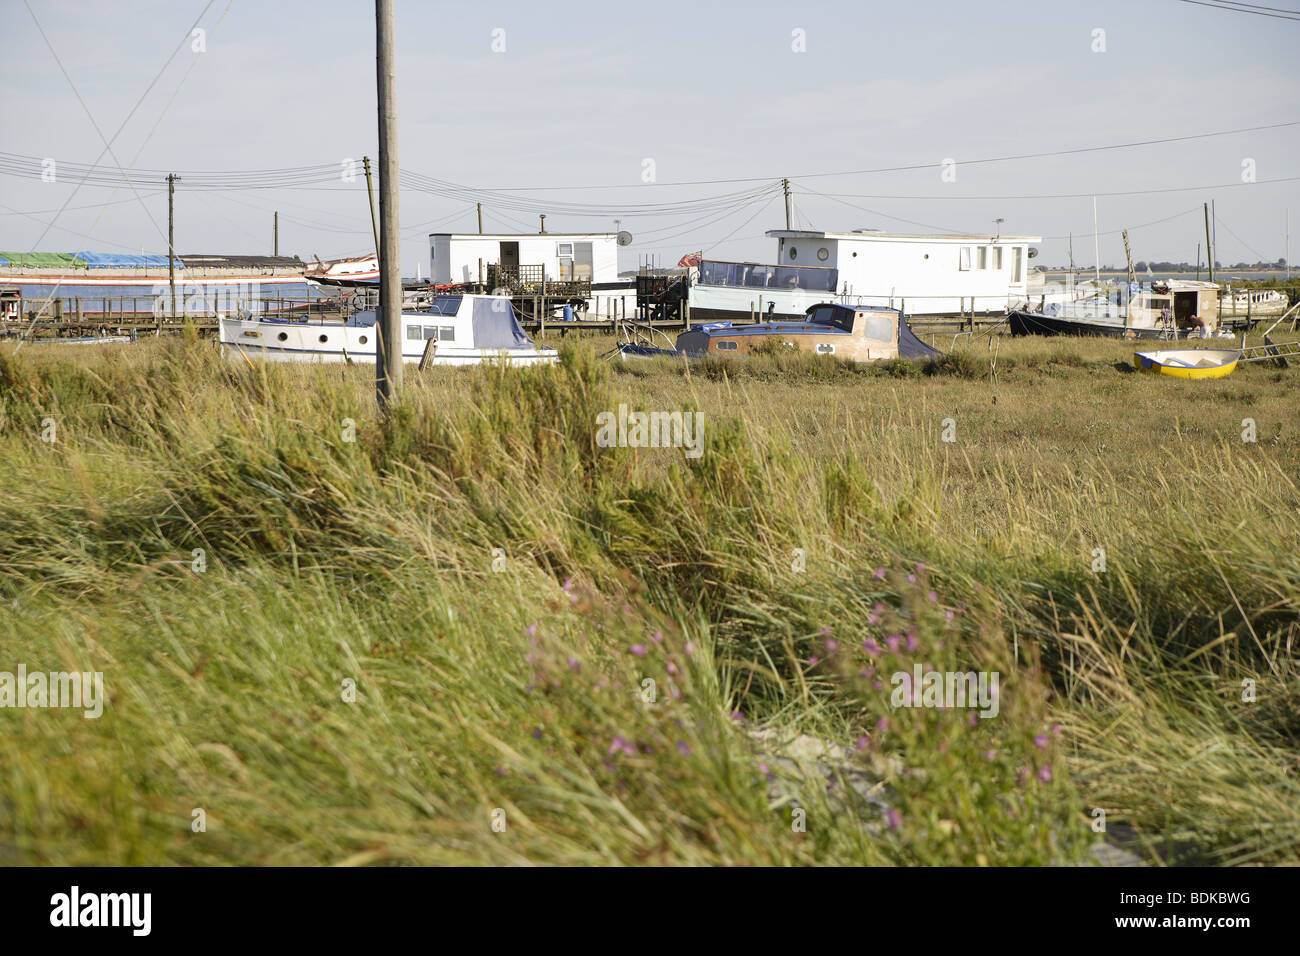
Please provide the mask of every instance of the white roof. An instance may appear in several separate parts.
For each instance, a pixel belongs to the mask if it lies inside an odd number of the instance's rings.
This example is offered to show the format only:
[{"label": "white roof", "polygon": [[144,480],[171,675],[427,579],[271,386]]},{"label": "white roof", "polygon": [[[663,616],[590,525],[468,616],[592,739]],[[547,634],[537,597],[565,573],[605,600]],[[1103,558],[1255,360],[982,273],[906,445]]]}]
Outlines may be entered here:
[{"label": "white roof", "polygon": [[495,233],[491,234],[481,233],[464,234],[446,233],[430,233],[428,237],[448,237],[453,240],[511,240],[534,239],[553,240],[557,239],[562,241],[574,239],[617,239],[617,233],[548,233],[521,233],[513,234]]},{"label": "white roof", "polygon": [[[800,238],[821,239],[908,242],[993,243],[996,237],[986,234],[909,234],[889,233],[873,230],[841,232],[785,230],[767,230],[768,237],[796,239]],[[1036,236],[1008,235],[998,235],[995,241],[1017,243],[1042,241],[1042,237]]]}]

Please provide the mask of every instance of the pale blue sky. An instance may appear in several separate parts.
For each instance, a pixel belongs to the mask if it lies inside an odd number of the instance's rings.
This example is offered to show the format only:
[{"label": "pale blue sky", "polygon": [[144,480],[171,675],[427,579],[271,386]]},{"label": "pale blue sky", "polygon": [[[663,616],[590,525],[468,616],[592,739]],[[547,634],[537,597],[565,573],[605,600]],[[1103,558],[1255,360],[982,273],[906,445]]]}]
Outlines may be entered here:
[{"label": "pale blue sky", "polygon": [[[1220,261],[1282,257],[1286,209],[1300,234],[1300,182],[1263,182],[1300,176],[1300,126],[1150,147],[975,166],[962,161],[1300,121],[1300,22],[1223,12],[1173,0],[1076,2],[630,3],[623,2],[434,4],[397,0],[400,151],[402,168],[454,183],[505,190],[530,199],[611,206],[590,217],[551,212],[547,231],[613,230],[615,214],[636,237],[622,264],[653,253],[666,265],[699,248],[715,258],[769,260],[774,246],[762,233],[784,225],[781,199],[705,214],[646,215],[635,206],[734,192],[756,184],[671,186],[686,181],[793,177],[798,224],[825,230],[990,231],[1042,235],[1040,263],[1062,263],[1071,231],[1077,263],[1092,264],[1092,207],[1090,198],[990,198],[1217,186],[1211,190],[1099,197],[1102,261],[1123,263],[1119,228],[1128,226],[1137,259],[1192,259],[1203,236],[1200,202],[1216,199]],[[373,7],[367,3],[215,0],[203,18],[207,52],[182,49],[114,144],[122,163],[148,169],[243,170],[329,164],[376,153]],[[29,1],[95,121],[110,138],[204,9],[207,0],[105,3]],[[373,245],[364,185],[338,183],[304,189],[197,193],[178,186],[177,251],[269,253],[272,209],[281,210],[281,252],[327,256],[369,251]],[[0,0],[0,111],[6,152],[90,164],[103,145],[20,0]],[[86,186],[73,198],[69,208],[39,244],[40,250],[165,250],[166,193],[143,193],[148,213],[124,190]],[[0,175],[0,248],[30,250],[74,188],[66,175],[54,184]],[[428,268],[427,232],[476,229],[472,201],[403,190],[404,272]],[[537,218],[507,201],[484,204],[488,231],[536,230]],[[809,174],[919,164],[922,170],[835,177]],[[956,183],[941,182],[939,163],[956,159]],[[1246,158],[1254,159],[1257,182],[1239,186]],[[646,159],[653,159],[658,186],[641,182]],[[805,31],[806,53],[792,50],[794,30]],[[505,52],[492,52],[495,29],[504,30]],[[1105,29],[1105,51],[1093,52],[1096,28]],[[523,187],[617,186],[523,192]]]}]

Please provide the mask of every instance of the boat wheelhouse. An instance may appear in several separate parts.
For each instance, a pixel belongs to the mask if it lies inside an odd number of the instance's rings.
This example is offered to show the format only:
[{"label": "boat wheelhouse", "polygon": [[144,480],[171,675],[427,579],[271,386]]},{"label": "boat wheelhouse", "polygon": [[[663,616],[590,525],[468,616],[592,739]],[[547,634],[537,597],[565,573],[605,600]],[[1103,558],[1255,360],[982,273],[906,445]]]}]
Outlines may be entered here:
[{"label": "boat wheelhouse", "polygon": [[[402,357],[405,362],[418,362],[429,352],[432,365],[464,365],[501,360],[513,365],[555,364],[559,356],[554,348],[536,346],[520,326],[509,297],[465,294],[434,296],[427,311],[402,312]],[[376,310],[356,313],[345,322],[303,322],[265,318],[222,319],[219,332],[222,348],[232,359],[260,357],[272,361],[309,362],[374,361],[377,349]]]}]

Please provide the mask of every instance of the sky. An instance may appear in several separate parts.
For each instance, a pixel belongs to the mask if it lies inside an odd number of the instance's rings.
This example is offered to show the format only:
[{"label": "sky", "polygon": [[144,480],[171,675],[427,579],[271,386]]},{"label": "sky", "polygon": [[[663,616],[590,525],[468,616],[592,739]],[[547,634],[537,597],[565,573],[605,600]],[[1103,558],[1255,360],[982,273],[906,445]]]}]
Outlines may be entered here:
[{"label": "sky", "polygon": [[[396,0],[397,92],[404,274],[429,273],[428,232],[477,232],[475,200],[483,201],[486,232],[536,232],[543,211],[548,232],[628,230],[635,237],[619,263],[672,265],[688,251],[723,260],[772,261],[776,243],[764,233],[786,225],[779,180],[790,178],[795,228],[1039,235],[1040,265],[1065,263],[1071,234],[1076,265],[1093,264],[1093,199],[1102,264],[1124,264],[1121,229],[1128,228],[1135,259],[1193,261],[1204,238],[1203,202],[1215,201],[1217,259],[1228,264],[1284,257],[1287,226],[1300,235],[1300,124],[1137,147],[980,163],[984,160],[1300,123],[1300,20],[1231,12],[1177,0],[914,2],[675,2],[434,3]],[[276,210],[280,211],[280,253],[323,258],[371,252],[374,241],[360,157],[377,157],[374,12],[365,1],[179,0],[112,3],[0,0],[0,127],[8,160],[0,174],[0,250],[166,252],[167,198],[160,171],[177,171],[175,236],[178,253],[270,254]],[[267,175],[278,188],[201,188],[202,175],[319,166],[310,182]],[[118,166],[160,173],[130,188],[117,181]],[[98,161],[111,143],[92,182],[59,168]],[[1300,0],[1267,0],[1262,6],[1300,8]]]}]

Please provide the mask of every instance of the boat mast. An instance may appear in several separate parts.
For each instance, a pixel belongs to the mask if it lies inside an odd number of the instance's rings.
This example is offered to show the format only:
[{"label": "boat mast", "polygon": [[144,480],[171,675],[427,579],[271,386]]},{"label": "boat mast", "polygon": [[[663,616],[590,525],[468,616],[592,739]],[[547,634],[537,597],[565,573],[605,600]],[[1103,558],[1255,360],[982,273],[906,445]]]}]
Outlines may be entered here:
[{"label": "boat mast", "polygon": [[1094,227],[1095,276],[1095,280],[1099,290],[1100,288],[1100,275],[1099,238],[1097,220],[1097,208],[1096,197],[1092,196]]}]

